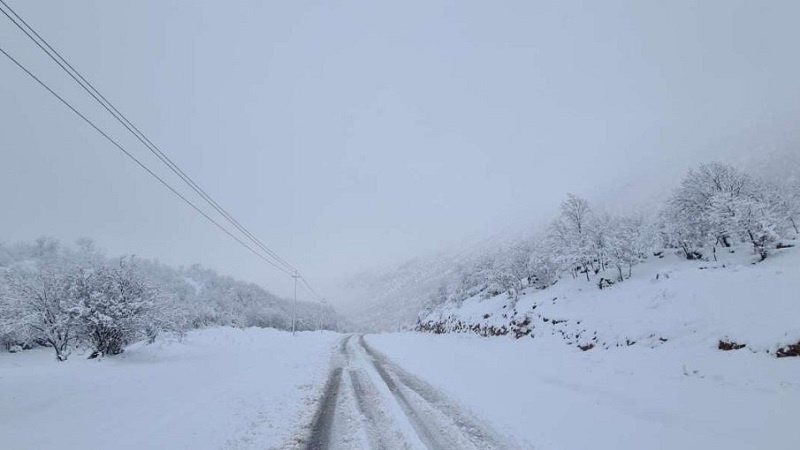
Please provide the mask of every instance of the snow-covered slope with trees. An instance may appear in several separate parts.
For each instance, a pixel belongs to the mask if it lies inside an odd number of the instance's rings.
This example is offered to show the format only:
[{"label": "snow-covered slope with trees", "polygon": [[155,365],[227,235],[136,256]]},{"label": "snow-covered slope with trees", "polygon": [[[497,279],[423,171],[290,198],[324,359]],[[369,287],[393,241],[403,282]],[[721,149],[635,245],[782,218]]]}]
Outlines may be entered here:
[{"label": "snow-covered slope with trees", "polygon": [[484,259],[486,254],[497,244],[496,240],[489,240],[467,250],[458,250],[444,251],[433,256],[421,257],[387,269],[363,273],[346,281],[341,288],[350,299],[349,306],[345,305],[341,309],[361,328],[368,331],[394,330],[410,327],[416,320],[420,311],[429,304],[431,292],[436,292],[450,280],[458,277],[460,272]]},{"label": "snow-covered slope with trees", "polygon": [[800,327],[792,320],[800,311],[800,254],[796,249],[800,203],[800,186],[797,179],[788,178],[775,182],[759,180],[729,166],[711,163],[689,171],[656,218],[614,216],[593,211],[587,201],[571,194],[562,204],[561,213],[539,239],[520,243],[485,266],[474,269],[473,276],[453,281],[442,289],[448,294],[421,316],[416,329],[435,332],[469,331],[487,335],[510,333],[518,337],[554,334],[584,350],[634,345],[657,346],[669,341],[689,341],[722,349],[746,347],[754,351],[766,351],[779,356],[800,351]]},{"label": "snow-covered slope with trees", "polygon": [[[744,258],[734,263],[760,263],[797,239],[800,214],[800,168],[783,168],[782,177],[769,177],[763,168],[750,173],[725,164],[712,163],[690,170],[665,202],[653,205],[651,213],[611,213],[579,196],[568,194],[562,204],[560,213],[547,227],[496,240],[464,251],[411,261],[396,269],[361,277],[355,287],[364,291],[362,296],[369,305],[362,316],[373,328],[396,329],[399,324],[405,324],[412,309],[434,310],[443,305],[459,304],[472,297],[491,298],[502,294],[516,301],[524,291],[551,289],[554,285],[578,278],[598,290],[639,280],[639,265],[665,256],[669,262],[677,256],[685,261],[700,261],[713,265],[722,261],[734,250]],[[625,211],[624,207],[605,200],[605,205],[613,204],[614,211]]]},{"label": "snow-covered slope with trees", "polygon": [[[131,258],[108,258],[96,249],[91,241],[80,240],[75,250],[52,239],[42,238],[31,244],[0,245],[0,345],[12,351],[43,345],[52,348],[59,360],[67,359],[71,351],[77,347],[90,348],[96,356],[120,354],[126,345],[142,340],[153,342],[161,332],[181,334],[191,329],[217,325],[239,327],[268,327],[290,330],[294,307],[293,301],[277,297],[256,284],[239,281],[196,265],[186,268],[175,269],[154,261]],[[343,322],[331,307],[302,301],[297,304],[297,330],[334,329]]]},{"label": "snow-covered slope with trees", "polygon": [[718,253],[718,262],[688,261],[673,253],[654,258],[637,266],[631,279],[603,289],[583,278],[567,278],[546,289],[529,288],[522,291],[516,301],[505,292],[487,299],[478,294],[463,301],[441,305],[422,317],[418,326],[420,330],[438,333],[467,332],[485,335],[509,335],[526,339],[554,336],[569,345],[586,350],[592,350],[631,346],[657,347],[670,345],[716,349],[722,346],[746,346],[738,351],[767,352],[773,355],[790,351],[790,346],[800,343],[800,324],[796,319],[800,311],[800,251],[796,248],[779,249],[765,261],[753,265],[754,257],[745,246]]}]

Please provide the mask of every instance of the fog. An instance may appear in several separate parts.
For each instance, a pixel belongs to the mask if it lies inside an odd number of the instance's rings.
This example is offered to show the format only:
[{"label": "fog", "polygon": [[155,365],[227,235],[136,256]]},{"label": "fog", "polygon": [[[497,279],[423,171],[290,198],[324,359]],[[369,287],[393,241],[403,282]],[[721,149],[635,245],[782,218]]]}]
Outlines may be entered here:
[{"label": "fog", "polygon": [[[723,160],[746,165],[773,151],[797,151],[800,110],[798,2],[503,2],[453,1],[369,2],[51,1],[7,1],[13,7],[188,174],[273,250],[299,268],[323,296],[337,281],[356,273],[535,224],[554,210],[568,191],[602,202],[614,197],[633,207],[647,207],[650,198],[662,196],[686,169],[700,162]],[[259,261],[183,204],[4,58],[0,60],[0,242],[31,240],[43,234],[69,241],[88,235],[111,254],[133,253],[177,265],[198,262],[232,275],[257,282],[280,295],[291,294],[292,280]],[[168,175],[143,148],[106,115],[4,17],[0,15],[0,44],[161,174]]]}]

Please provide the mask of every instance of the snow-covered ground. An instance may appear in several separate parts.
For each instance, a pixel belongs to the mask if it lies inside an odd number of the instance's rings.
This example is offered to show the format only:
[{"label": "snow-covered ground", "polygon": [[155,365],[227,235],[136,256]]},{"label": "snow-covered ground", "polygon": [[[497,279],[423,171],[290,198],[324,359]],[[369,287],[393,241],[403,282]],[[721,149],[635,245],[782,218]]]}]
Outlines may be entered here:
[{"label": "snow-covered ground", "polygon": [[306,431],[297,429],[310,422],[327,376],[331,351],[340,338],[339,334],[324,332],[287,333],[268,329],[244,329],[217,328],[190,333],[183,342],[159,342],[149,346],[136,344],[121,355],[97,361],[75,353],[65,364],[56,362],[51,350],[41,349],[14,354],[0,353],[0,448],[9,450],[90,449],[189,449],[194,450],[296,448],[291,442]]},{"label": "snow-covered ground", "polygon": [[538,449],[593,449],[597,450],[644,449],[796,449],[800,440],[800,429],[795,425],[800,412],[800,358],[778,359],[764,353],[712,351],[701,346],[686,347],[678,342],[668,342],[656,349],[640,346],[582,352],[554,337],[538,339],[485,338],[470,334],[407,334],[367,335],[366,342],[406,370],[414,374],[480,417],[500,433],[518,441],[525,441]]},{"label": "snow-covered ground", "polygon": [[[183,342],[165,341],[151,345],[135,344],[122,355],[94,361],[75,353],[67,363],[56,363],[51,350],[41,349],[14,354],[0,353],[0,449],[69,449],[331,449],[390,448],[405,449],[526,448],[549,449],[795,449],[800,441],[800,358],[776,358],[779,349],[800,341],[800,248],[788,248],[755,265],[747,251],[720,254],[720,262],[688,262],[668,254],[635,267],[632,278],[603,290],[581,279],[567,279],[546,290],[529,290],[513,305],[505,294],[490,299],[472,298],[459,305],[446,305],[427,316],[444,330],[510,329],[520,336],[481,337],[473,333],[369,335],[363,338],[324,332],[289,333],[272,330],[219,328],[192,332]],[[746,345],[737,351],[719,351],[720,339]]]},{"label": "snow-covered ground", "polygon": [[[795,423],[800,415],[800,358],[776,358],[779,349],[800,342],[800,248],[783,249],[756,265],[749,249],[740,248],[734,253],[720,252],[718,262],[686,261],[670,254],[633,267],[633,278],[602,290],[583,279],[564,279],[546,290],[528,290],[514,306],[505,293],[485,300],[477,296],[459,304],[446,304],[425,317],[431,330],[469,332],[438,334],[392,334],[367,336],[367,342],[394,361],[488,421],[499,432],[527,442],[539,449],[796,449],[800,440],[800,430]],[[720,341],[742,344],[746,347],[733,351],[718,350]],[[476,335],[508,332],[505,336],[483,337]]]}]

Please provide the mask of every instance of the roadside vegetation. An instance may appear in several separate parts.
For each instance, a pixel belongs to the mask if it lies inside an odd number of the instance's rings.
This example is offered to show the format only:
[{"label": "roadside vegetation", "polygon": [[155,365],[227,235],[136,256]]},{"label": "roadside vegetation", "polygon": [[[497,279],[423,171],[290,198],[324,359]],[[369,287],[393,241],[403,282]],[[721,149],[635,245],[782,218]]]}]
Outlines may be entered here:
[{"label": "roadside vegetation", "polygon": [[[273,295],[256,284],[239,281],[198,265],[177,269],[152,261],[130,257],[110,258],[97,250],[93,242],[87,239],[80,239],[75,247],[65,246],[55,239],[41,238],[31,244],[0,245],[0,345],[8,351],[15,352],[42,346],[53,349],[57,361],[66,361],[75,350],[81,350],[91,358],[121,354],[127,345],[140,341],[153,342],[163,333],[181,337],[188,330],[212,326],[253,327],[291,329],[293,302]],[[315,303],[297,302],[297,330],[333,329],[338,326],[338,318],[333,308]]]}]

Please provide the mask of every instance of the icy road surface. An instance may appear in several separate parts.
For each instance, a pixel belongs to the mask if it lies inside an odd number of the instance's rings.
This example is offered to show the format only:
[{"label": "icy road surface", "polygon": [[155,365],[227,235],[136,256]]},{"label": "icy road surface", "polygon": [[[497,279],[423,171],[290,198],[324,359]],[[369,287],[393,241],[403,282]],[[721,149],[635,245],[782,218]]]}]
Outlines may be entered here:
[{"label": "icy road surface", "polygon": [[473,450],[496,450],[516,448],[479,419],[461,408],[432,387],[395,365],[364,342],[363,336],[349,336],[343,340],[334,359],[332,371],[309,440],[307,450],[386,449]]}]

